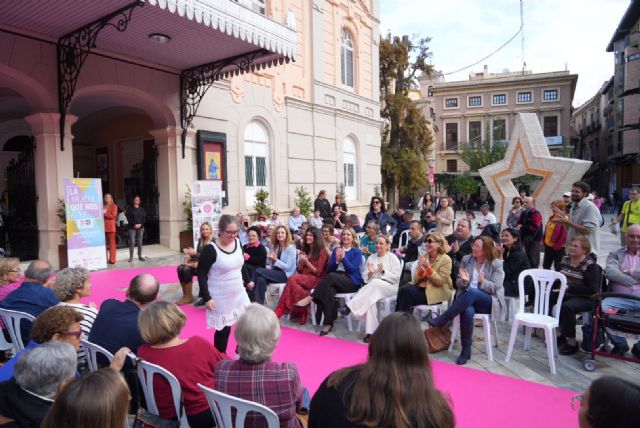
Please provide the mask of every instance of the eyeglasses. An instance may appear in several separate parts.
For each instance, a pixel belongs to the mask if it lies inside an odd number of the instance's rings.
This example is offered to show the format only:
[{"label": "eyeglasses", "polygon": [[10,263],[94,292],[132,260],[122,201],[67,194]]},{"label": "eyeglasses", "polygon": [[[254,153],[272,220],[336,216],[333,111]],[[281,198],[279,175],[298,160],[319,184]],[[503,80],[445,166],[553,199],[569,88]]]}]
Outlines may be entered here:
[{"label": "eyeglasses", "polygon": [[22,270],[21,268],[16,268],[14,269],[10,269],[9,272],[19,273],[23,271]]},{"label": "eyeglasses", "polygon": [[84,331],[80,330],[76,332],[67,332],[63,334],[66,336],[73,336],[80,340],[81,336],[82,338],[83,332]]},{"label": "eyeglasses", "polygon": [[228,236],[235,236],[239,234],[238,230],[234,230],[236,231],[224,231],[223,233]]},{"label": "eyeglasses", "polygon": [[571,407],[573,410],[577,410],[580,408],[581,402],[584,396],[584,394],[578,394],[580,395],[576,395],[571,398]]},{"label": "eyeglasses", "polygon": [[372,204],[375,205],[380,205],[380,202],[378,201],[373,201]]}]

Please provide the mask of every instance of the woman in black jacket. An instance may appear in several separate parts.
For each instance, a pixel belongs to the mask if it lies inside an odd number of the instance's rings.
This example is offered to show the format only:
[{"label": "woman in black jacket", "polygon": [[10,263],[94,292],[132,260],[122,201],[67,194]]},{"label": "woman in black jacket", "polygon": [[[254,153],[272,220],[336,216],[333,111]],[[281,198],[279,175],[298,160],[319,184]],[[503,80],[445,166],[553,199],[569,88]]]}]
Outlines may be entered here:
[{"label": "woman in black jacket", "polygon": [[248,289],[247,284],[251,281],[253,276],[258,268],[265,268],[267,260],[267,249],[260,243],[261,229],[257,226],[251,226],[246,233],[249,241],[243,248],[244,263],[242,269],[243,285],[247,288],[247,292],[251,301],[255,302],[255,294],[254,289]]},{"label": "woman in black jacket", "polygon": [[332,210],[330,202],[326,199],[326,191],[321,189],[318,194],[317,198],[314,203],[314,211],[319,211],[321,216],[324,221],[330,221],[332,214]]},{"label": "woman in black jacket", "polygon": [[[518,231],[513,228],[507,228],[502,231],[500,236],[502,244],[503,258],[503,269],[505,273],[504,284],[505,296],[510,297],[518,297],[519,293],[518,278],[521,272],[530,268],[528,258],[520,243]],[[534,289],[533,284],[529,281],[525,281],[525,293],[527,297],[527,302],[532,303],[534,296]]]},{"label": "woman in black jacket", "polygon": [[144,226],[146,219],[146,215],[145,211],[141,206],[141,199],[139,195],[134,195],[131,206],[127,207],[125,215],[127,219],[128,225],[129,243],[130,255],[129,262],[133,261],[134,246],[137,244],[138,248],[138,257],[140,261],[145,261],[146,259],[142,254],[142,245],[144,233]]}]

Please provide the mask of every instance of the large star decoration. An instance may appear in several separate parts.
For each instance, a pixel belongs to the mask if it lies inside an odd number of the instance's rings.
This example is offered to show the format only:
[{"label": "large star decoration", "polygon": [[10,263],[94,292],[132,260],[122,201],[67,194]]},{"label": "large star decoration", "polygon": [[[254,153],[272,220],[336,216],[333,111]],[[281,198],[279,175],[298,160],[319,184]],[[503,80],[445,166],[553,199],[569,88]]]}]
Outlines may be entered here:
[{"label": "large star decoration", "polygon": [[495,213],[500,223],[505,225],[511,205],[512,198],[519,195],[518,191],[511,180],[529,173],[543,177],[533,195],[536,201],[536,207],[546,219],[551,213],[550,205],[552,201],[561,199],[564,192],[569,191],[573,182],[579,181],[591,165],[590,161],[551,156],[548,149],[539,121],[535,113],[519,113],[503,160],[490,165],[479,170],[480,175],[495,202]]}]

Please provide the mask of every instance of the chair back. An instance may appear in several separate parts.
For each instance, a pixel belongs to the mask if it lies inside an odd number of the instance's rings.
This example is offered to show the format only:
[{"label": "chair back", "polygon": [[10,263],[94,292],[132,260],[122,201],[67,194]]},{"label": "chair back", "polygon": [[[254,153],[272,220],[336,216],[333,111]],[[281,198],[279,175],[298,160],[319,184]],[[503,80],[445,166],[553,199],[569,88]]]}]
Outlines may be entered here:
[{"label": "chair back", "polygon": [[36,318],[30,314],[23,312],[6,309],[0,309],[0,315],[3,319],[12,341],[14,347],[17,353],[25,348],[22,338],[21,331],[21,323],[23,319],[32,323]]},{"label": "chair back", "polygon": [[176,413],[179,417],[181,426],[187,427],[189,426],[184,408],[183,407],[181,387],[176,377],[167,370],[159,366],[143,360],[137,360],[137,372],[145,399],[147,404],[147,410],[153,414],[160,415],[156,404],[153,386],[154,376],[161,376],[170,386]]},{"label": "chair back", "polygon": [[103,355],[110,363],[113,359],[114,355],[102,347],[87,340],[81,340],[81,345],[85,351],[89,368],[92,373],[100,369],[97,359],[98,354]]},{"label": "chair back", "polygon": [[[267,423],[267,428],[280,428],[280,423],[277,414],[266,406],[253,402],[235,397],[198,384],[198,387],[202,389],[206,397],[215,419],[218,428],[224,428],[245,427],[245,419],[248,412],[255,412],[261,414],[265,419]],[[235,409],[235,419],[232,417]]]},{"label": "chair back", "polygon": [[399,239],[398,246],[401,247],[405,246],[409,243],[410,239],[410,237],[409,230],[405,230],[401,232]]},{"label": "chair back", "polygon": [[[543,269],[528,269],[521,272],[518,279],[519,291],[519,312],[524,312],[525,300],[525,296],[524,283],[527,276],[531,277],[534,285],[535,293],[533,314],[548,315],[550,312],[550,297],[552,292],[553,286],[556,281],[560,281],[560,287],[558,297],[556,304],[559,309],[567,287],[567,283],[565,275],[555,271]],[[557,320],[559,317],[559,310],[553,315]]]}]

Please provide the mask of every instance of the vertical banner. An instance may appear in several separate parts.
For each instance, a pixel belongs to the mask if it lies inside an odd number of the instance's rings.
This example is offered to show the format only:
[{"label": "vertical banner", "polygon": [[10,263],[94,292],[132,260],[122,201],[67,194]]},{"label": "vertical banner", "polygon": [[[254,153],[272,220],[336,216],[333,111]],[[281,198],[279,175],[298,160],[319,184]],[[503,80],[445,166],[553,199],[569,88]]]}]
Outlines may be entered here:
[{"label": "vertical banner", "polygon": [[68,263],[69,267],[82,267],[92,270],[107,268],[106,257],[101,179],[89,179],[73,178],[71,179],[64,179],[67,233],[67,241]]},{"label": "vertical banner", "polygon": [[433,186],[434,186],[435,182],[434,172],[434,168],[433,166],[429,166],[428,169],[428,180],[430,185]]},{"label": "vertical banner", "polygon": [[218,236],[218,224],[219,218],[222,213],[222,208],[224,193],[222,190],[222,181],[202,180],[204,181],[193,181],[191,189],[193,228],[194,249],[196,248],[200,235],[200,228],[203,223],[207,223],[211,226],[214,238]]}]

